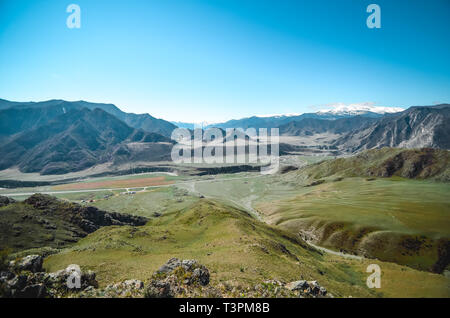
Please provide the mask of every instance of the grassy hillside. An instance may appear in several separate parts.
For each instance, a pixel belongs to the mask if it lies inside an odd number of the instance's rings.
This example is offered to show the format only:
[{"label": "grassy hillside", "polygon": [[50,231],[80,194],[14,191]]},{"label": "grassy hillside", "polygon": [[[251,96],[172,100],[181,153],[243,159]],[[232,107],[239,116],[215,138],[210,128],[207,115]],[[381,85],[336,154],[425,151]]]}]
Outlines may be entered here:
[{"label": "grassy hillside", "polygon": [[[275,189],[285,186],[288,190],[282,195],[267,195],[267,199],[263,198],[256,204],[256,209],[263,213],[266,221],[307,237],[320,245],[407,265],[423,270],[442,272],[450,261],[450,184],[446,182],[435,182],[449,180],[449,151],[425,149],[411,150],[385,148],[377,150],[370,150],[353,157],[330,160],[308,166],[301,170],[288,173],[281,178],[273,178],[270,188]],[[276,189],[272,193],[280,193]]]},{"label": "grassy hillside", "polygon": [[3,205],[0,205],[0,249],[8,248],[12,252],[23,252],[32,249],[37,249],[50,250],[54,248],[61,248],[77,241],[81,238],[103,226],[116,225],[140,225],[145,224],[146,218],[129,215],[103,211],[93,207],[85,207],[74,203],[62,201],[47,195],[36,194],[21,202],[15,202]]},{"label": "grassy hillside", "polygon": [[450,185],[423,181],[391,179],[380,179],[369,181],[362,178],[350,178],[339,181],[323,183],[315,186],[302,188],[296,195],[291,198],[257,204],[257,209],[265,214],[264,219],[269,223],[278,225],[296,233],[300,231],[320,245],[340,249],[412,266],[424,270],[443,271],[442,265],[437,264],[440,258],[448,264],[448,257],[445,253],[448,249],[450,234],[450,196]]},{"label": "grassy hillside", "polygon": [[352,177],[361,176],[365,176],[369,177],[373,176],[384,177],[399,176],[407,178],[426,179],[432,179],[444,181],[450,181],[450,153],[448,150],[426,149],[412,149],[388,148],[382,148],[365,151],[355,156],[348,158],[341,158],[334,160],[325,161],[308,167],[301,172],[314,179],[319,179],[332,176]]},{"label": "grassy hillside", "polygon": [[187,191],[173,187],[163,187],[161,188],[150,189],[146,192],[138,193],[134,195],[118,195],[110,197],[106,200],[99,200],[93,203],[90,203],[101,209],[123,213],[127,213],[147,217],[154,217],[157,215],[180,210],[199,200],[199,198],[188,195]]},{"label": "grassy hillside", "polygon": [[70,223],[61,218],[55,217],[50,215],[46,216],[42,215],[35,209],[28,205],[20,203],[14,203],[0,209],[0,248],[7,248],[14,252],[36,248],[54,248],[61,247],[67,244],[75,242],[83,236],[83,232],[79,229],[74,228]]},{"label": "grassy hillside", "polygon": [[101,285],[133,278],[147,280],[156,269],[172,257],[187,258],[194,258],[209,268],[211,273],[211,285],[216,286],[234,286],[241,292],[236,296],[245,296],[245,288],[262,282],[267,279],[278,279],[286,282],[302,278],[309,280],[316,279],[334,295],[339,297],[354,296],[374,297],[381,296],[412,296],[449,296],[448,281],[444,276],[417,271],[389,263],[377,262],[382,268],[382,279],[386,278],[381,289],[375,291],[367,288],[365,282],[367,275],[364,270],[373,260],[349,260],[334,256],[325,255],[311,248],[295,235],[255,220],[244,211],[227,206],[215,201],[201,199],[188,207],[152,219],[144,227],[105,227],[87,236],[73,246],[47,258],[44,264],[47,270],[53,271],[73,263],[80,264],[82,268],[94,270]]}]

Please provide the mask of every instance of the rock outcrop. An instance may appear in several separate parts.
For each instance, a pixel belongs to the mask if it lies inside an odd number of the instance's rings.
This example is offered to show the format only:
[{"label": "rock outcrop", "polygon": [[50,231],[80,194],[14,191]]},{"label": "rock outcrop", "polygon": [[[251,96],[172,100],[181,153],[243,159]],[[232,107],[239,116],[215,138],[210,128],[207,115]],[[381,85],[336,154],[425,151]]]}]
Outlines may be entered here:
[{"label": "rock outcrop", "polygon": [[43,259],[41,256],[37,255],[29,255],[25,257],[16,262],[15,261],[11,261],[9,265],[17,271],[23,271],[21,270],[29,271],[33,273],[42,272],[43,270],[42,266],[43,264]]},{"label": "rock outcrop", "polygon": [[91,297],[100,298],[142,298],[144,291],[144,284],[141,280],[131,279],[125,281],[109,285],[104,288],[96,288],[92,286],[86,288],[75,296],[83,298],[93,298]]},{"label": "rock outcrop", "polygon": [[41,210],[50,210],[64,214],[70,222],[78,226],[87,233],[91,233],[103,226],[118,225],[128,225],[137,226],[144,225],[148,220],[144,217],[114,212],[107,212],[90,206],[86,207],[75,203],[71,203],[63,202],[52,196],[43,194],[34,194],[24,201],[27,204],[31,205],[35,208]]},{"label": "rock outcrop", "polygon": [[210,280],[210,273],[207,267],[192,259],[182,260],[175,258],[170,259],[158,269],[146,283],[136,279],[129,279],[121,282],[110,284],[105,287],[99,288],[96,279],[96,274],[92,271],[82,271],[78,265],[73,264],[62,270],[51,273],[43,272],[41,260],[35,255],[31,255],[10,264],[9,270],[0,272],[0,297],[25,298],[59,297],[102,298],[120,298],[129,297],[138,298],[142,297],[153,298],[198,297],[289,297],[312,298],[333,297],[316,281],[310,281],[302,280],[285,283],[278,280],[268,280],[258,284],[244,286],[234,280],[218,283],[211,287]]},{"label": "rock outcrop", "polygon": [[291,282],[287,284],[286,283],[286,288],[293,291],[298,291],[300,297],[324,297],[328,294],[326,288],[322,287],[317,281],[312,281],[300,280],[298,281]]},{"label": "rock outcrop", "polygon": [[17,202],[13,199],[5,196],[0,196],[0,207],[2,207],[12,203]]},{"label": "rock outcrop", "polygon": [[402,112],[385,116],[380,120],[371,125],[354,130],[347,134],[337,139],[333,146],[353,152],[358,152],[365,149],[369,149],[387,147],[412,148],[423,148],[427,147],[445,149],[450,149],[450,133],[448,128],[450,123],[450,104],[441,104],[443,105],[416,107],[412,107]]},{"label": "rock outcrop", "polygon": [[7,247],[14,253],[20,252],[32,249],[58,249],[74,243],[80,239],[104,226],[140,226],[145,225],[148,219],[143,217],[120,213],[104,211],[94,207],[80,205],[72,202],[61,200],[45,194],[34,194],[24,201],[11,204],[14,200],[4,197],[0,197],[0,204],[7,204],[2,209],[0,216],[0,246]]},{"label": "rock outcrop", "polygon": [[96,274],[92,271],[82,271],[78,265],[70,265],[65,269],[52,273],[47,273],[43,271],[42,264],[42,258],[37,255],[29,255],[15,262],[10,262],[8,270],[0,272],[0,297],[22,298],[65,297],[70,296],[70,294],[77,293],[88,288],[97,288]]},{"label": "rock outcrop", "polygon": [[178,295],[188,295],[192,294],[194,289],[201,291],[203,287],[208,285],[210,280],[209,270],[204,266],[200,264],[195,260],[180,260],[177,258],[173,258],[159,268],[155,273],[150,281],[148,286],[145,292],[145,296],[151,298],[167,298],[174,297]]}]

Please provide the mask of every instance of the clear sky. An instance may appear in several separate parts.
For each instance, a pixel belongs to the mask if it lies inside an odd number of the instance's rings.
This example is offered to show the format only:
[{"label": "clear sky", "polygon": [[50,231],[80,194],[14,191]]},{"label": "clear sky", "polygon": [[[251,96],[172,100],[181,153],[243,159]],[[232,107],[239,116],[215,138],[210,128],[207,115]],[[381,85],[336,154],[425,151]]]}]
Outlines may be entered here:
[{"label": "clear sky", "polygon": [[[387,0],[274,1],[254,0],[144,0],[140,1],[88,0],[50,0],[44,1],[0,0],[0,98],[22,101],[55,99],[82,100],[113,103],[128,112],[145,113],[168,120],[191,121],[218,121],[255,115],[310,112],[329,104],[371,102],[383,106],[407,107],[413,105],[429,105],[440,102],[450,102],[450,0]],[[367,7],[372,2],[381,7],[381,29],[370,29],[366,27]],[[66,7],[73,2],[81,7],[81,29],[68,29]]]}]

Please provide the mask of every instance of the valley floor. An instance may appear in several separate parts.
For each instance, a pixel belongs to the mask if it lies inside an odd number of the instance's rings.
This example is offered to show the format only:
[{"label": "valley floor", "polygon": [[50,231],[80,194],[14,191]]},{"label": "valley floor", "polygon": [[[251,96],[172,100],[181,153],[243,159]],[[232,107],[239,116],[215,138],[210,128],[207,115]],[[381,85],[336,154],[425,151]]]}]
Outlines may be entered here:
[{"label": "valley floor", "polygon": [[[55,271],[74,263],[95,271],[102,286],[128,279],[148,279],[157,268],[173,257],[184,259],[196,259],[210,269],[212,286],[229,286],[233,292],[230,296],[245,297],[247,288],[268,280],[293,281],[301,279],[319,281],[334,297],[450,297],[450,278],[445,276],[448,257],[443,252],[450,236],[450,184],[441,182],[398,178],[337,177],[333,176],[312,180],[299,169],[288,173],[269,176],[253,172],[197,176],[162,174],[149,174],[96,178],[61,186],[0,190],[0,195],[8,195],[20,200],[35,192],[47,192],[65,200],[96,206],[101,209],[147,217],[151,220],[143,227],[103,227],[75,243],[46,258],[44,265],[48,271]],[[367,268],[369,264],[378,264],[382,271],[381,289],[371,289],[366,286]],[[440,260],[444,268],[435,267]]]}]

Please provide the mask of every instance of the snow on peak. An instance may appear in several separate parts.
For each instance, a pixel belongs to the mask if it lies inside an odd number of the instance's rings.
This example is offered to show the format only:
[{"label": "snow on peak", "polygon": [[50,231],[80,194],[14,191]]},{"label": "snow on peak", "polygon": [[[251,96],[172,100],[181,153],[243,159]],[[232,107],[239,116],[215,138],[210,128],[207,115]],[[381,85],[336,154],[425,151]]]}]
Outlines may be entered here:
[{"label": "snow on peak", "polygon": [[284,114],[276,114],[260,115],[256,115],[253,117],[264,118],[272,117],[279,118],[288,117],[292,117],[301,115],[301,113],[288,113]]},{"label": "snow on peak", "polygon": [[380,114],[401,112],[405,109],[397,107],[392,107],[376,106],[372,103],[350,104],[347,105],[342,103],[337,104],[331,105],[330,104],[331,108],[323,110],[318,111],[318,113],[325,114],[323,113],[330,114],[337,114],[335,115],[344,114],[351,114],[353,115],[364,114],[368,112],[376,113]]}]

